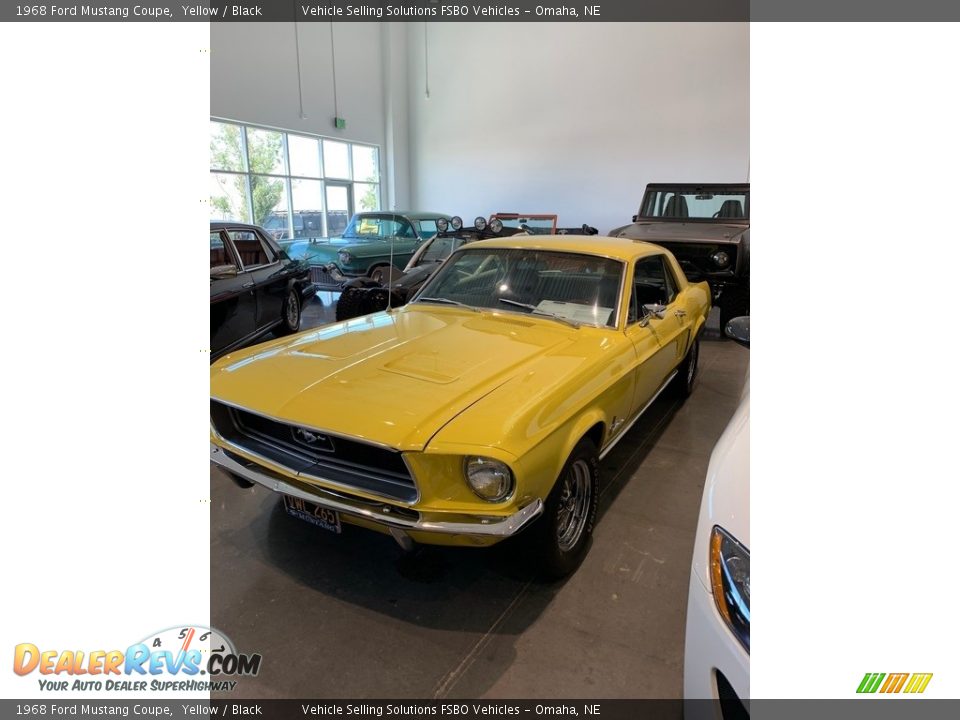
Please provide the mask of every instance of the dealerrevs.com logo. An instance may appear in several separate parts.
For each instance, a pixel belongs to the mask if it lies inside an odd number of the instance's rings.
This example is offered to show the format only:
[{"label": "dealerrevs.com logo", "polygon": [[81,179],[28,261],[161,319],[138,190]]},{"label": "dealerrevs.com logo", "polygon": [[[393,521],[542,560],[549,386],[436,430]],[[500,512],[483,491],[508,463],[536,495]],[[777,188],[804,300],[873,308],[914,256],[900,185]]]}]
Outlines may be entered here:
[{"label": "dealerrevs.com logo", "polygon": [[933,677],[932,673],[868,673],[864,675],[856,691],[859,694],[871,694],[875,693],[890,694],[900,693],[911,694],[923,693]]},{"label": "dealerrevs.com logo", "polygon": [[255,676],[259,673],[262,657],[259,653],[247,654],[237,652],[233,644],[223,633],[205,626],[187,625],[168,628],[151,634],[121,650],[69,650],[43,649],[32,643],[20,643],[14,647],[13,671],[20,676],[38,675],[39,689],[45,691],[232,691],[238,683],[226,677]]}]

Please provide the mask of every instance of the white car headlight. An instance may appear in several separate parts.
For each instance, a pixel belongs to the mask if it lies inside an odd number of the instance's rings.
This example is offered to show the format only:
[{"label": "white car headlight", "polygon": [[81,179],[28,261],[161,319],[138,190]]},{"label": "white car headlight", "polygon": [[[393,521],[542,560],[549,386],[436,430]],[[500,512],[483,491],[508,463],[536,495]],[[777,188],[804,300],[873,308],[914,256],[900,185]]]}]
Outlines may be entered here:
[{"label": "white car headlight", "polygon": [[511,470],[506,464],[491,458],[476,456],[470,456],[465,459],[464,466],[464,472],[467,483],[480,498],[492,502],[498,502],[509,496],[513,492],[514,480]]},{"label": "white car headlight", "polygon": [[710,551],[710,575],[713,594],[718,611],[730,629],[748,652],[750,648],[750,552],[719,526],[715,526],[711,534]]},{"label": "white car headlight", "polygon": [[349,252],[343,251],[338,251],[338,258],[339,262],[343,265],[348,265],[353,261],[353,256]]}]

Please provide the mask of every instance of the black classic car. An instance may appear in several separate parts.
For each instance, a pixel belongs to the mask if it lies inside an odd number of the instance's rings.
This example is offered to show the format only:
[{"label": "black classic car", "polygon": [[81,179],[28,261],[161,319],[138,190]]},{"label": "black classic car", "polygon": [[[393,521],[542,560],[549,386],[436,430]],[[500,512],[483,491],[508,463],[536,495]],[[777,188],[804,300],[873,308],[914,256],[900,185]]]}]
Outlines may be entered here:
[{"label": "black classic car", "polygon": [[488,220],[477,216],[472,227],[464,227],[460,217],[437,219],[438,233],[419,247],[400,274],[393,274],[380,282],[371,278],[344,279],[341,295],[336,306],[336,320],[343,320],[406,304],[412,296],[453,252],[464,244],[478,240],[519,235],[566,234],[570,233],[597,235],[597,229],[586,225],[576,228],[556,228],[556,215],[523,215],[515,213],[504,214],[496,213]]},{"label": "black classic car", "polygon": [[257,226],[231,222],[210,222],[210,324],[211,360],[216,359],[226,353],[242,346],[271,331],[278,335],[296,332],[299,328],[302,306],[317,292],[309,278],[309,267],[302,261],[290,259],[269,233]]},{"label": "black classic car", "polygon": [[669,249],[679,262],[690,281],[707,280],[714,297],[714,304],[719,305],[721,329],[732,318],[749,314],[749,227],[750,223],[749,184],[659,184],[648,184],[638,213],[631,224],[613,229],[609,234],[615,237],[629,237],[654,243]]}]

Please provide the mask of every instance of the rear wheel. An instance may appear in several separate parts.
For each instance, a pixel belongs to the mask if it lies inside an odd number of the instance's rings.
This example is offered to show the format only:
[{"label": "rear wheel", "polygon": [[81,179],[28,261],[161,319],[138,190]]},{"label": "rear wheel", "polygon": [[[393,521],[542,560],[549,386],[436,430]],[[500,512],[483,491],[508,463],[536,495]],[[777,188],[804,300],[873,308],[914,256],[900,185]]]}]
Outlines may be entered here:
[{"label": "rear wheel", "polygon": [[576,446],[564,466],[545,504],[543,515],[529,531],[538,566],[545,575],[552,578],[559,578],[570,574],[579,566],[586,554],[596,517],[599,493],[599,462],[596,446],[588,439],[584,438]]},{"label": "rear wheel", "polygon": [[281,312],[281,324],[275,329],[275,334],[280,335],[286,335],[294,333],[299,330],[301,319],[301,308],[299,295],[295,289],[291,288],[288,292],[283,304]]},{"label": "rear wheel", "polygon": [[673,384],[674,395],[683,399],[689,397],[693,390],[698,373],[699,359],[699,339],[695,339],[688,351],[686,356],[677,369],[677,375],[674,379]]}]

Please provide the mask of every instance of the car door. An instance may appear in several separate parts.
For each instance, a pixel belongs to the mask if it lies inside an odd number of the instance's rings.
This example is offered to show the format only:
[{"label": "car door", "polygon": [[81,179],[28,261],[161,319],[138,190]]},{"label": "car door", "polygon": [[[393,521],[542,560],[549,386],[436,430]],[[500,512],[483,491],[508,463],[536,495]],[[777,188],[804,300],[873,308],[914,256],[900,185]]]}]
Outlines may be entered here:
[{"label": "car door", "polygon": [[252,288],[244,286],[248,277],[243,273],[236,253],[224,231],[210,231],[210,314],[211,352],[214,356],[253,333],[256,320],[256,301]]},{"label": "car door", "polygon": [[407,219],[400,216],[394,216],[391,221],[382,224],[381,228],[389,228],[391,237],[384,239],[393,244],[393,265],[401,268],[405,266],[419,246],[420,239],[411,223]]},{"label": "car door", "polygon": [[247,279],[243,286],[253,289],[256,301],[256,329],[261,330],[278,322],[281,318],[282,307],[286,292],[287,279],[277,252],[258,231],[252,228],[228,230],[229,238],[239,255]]},{"label": "car door", "polygon": [[649,402],[683,358],[688,341],[690,321],[682,305],[679,289],[676,279],[661,253],[640,259],[635,263],[631,285],[631,299],[628,311],[628,334],[637,349],[638,359],[636,383],[635,406],[638,411]]}]

